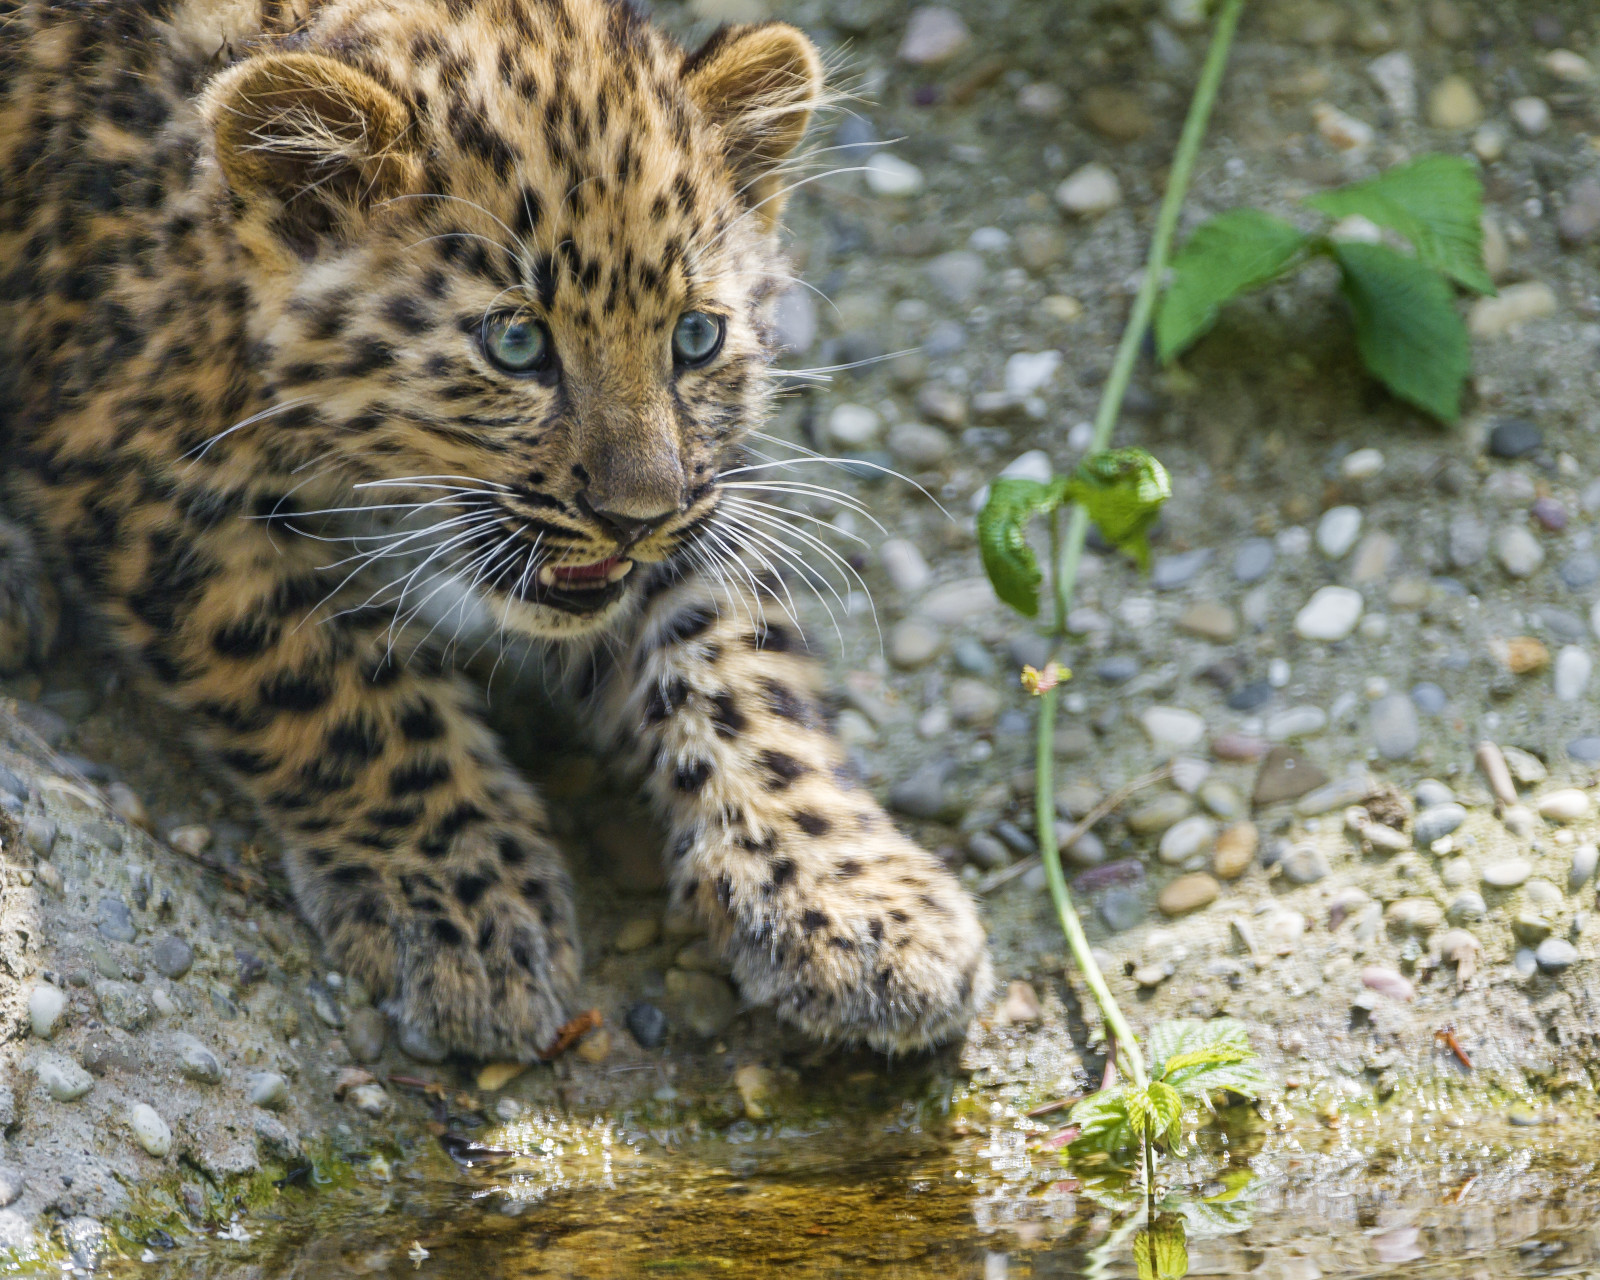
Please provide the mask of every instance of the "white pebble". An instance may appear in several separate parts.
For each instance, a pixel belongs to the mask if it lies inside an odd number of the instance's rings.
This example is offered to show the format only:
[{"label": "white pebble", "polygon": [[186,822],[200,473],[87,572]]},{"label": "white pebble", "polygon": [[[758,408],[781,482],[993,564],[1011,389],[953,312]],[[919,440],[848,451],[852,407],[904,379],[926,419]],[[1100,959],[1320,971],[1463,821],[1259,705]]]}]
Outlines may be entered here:
[{"label": "white pebble", "polygon": [[1371,126],[1327,103],[1319,103],[1312,107],[1312,116],[1318,133],[1330,146],[1339,151],[1355,151],[1368,147],[1373,140],[1374,132]]},{"label": "white pebble", "polygon": [[916,8],[911,13],[897,54],[901,60],[914,65],[934,65],[950,59],[970,41],[971,33],[961,16],[949,7],[927,5]]},{"label": "white pebble", "polygon": [[1480,298],[1470,308],[1468,323],[1473,336],[1484,338],[1499,337],[1518,328],[1526,322],[1553,314],[1557,308],[1557,298],[1551,287],[1540,280],[1503,286],[1497,296]]},{"label": "white pebble", "polygon": [[35,1068],[38,1080],[55,1101],[68,1102],[78,1099],[89,1091],[93,1083],[91,1076],[81,1065],[71,1059],[53,1054],[41,1056]]},{"label": "white pebble", "polygon": [[1141,724],[1155,747],[1175,755],[1197,746],[1204,736],[1205,727],[1203,719],[1196,713],[1184,709],[1162,706],[1154,706],[1145,710],[1140,717]]},{"label": "white pebble", "polygon": [[1522,858],[1509,858],[1492,862],[1483,868],[1482,877],[1485,882],[1496,888],[1514,888],[1524,883],[1533,872],[1532,862]]},{"label": "white pebble", "polygon": [[1294,626],[1296,633],[1305,639],[1332,642],[1342,640],[1350,635],[1360,618],[1364,605],[1362,595],[1353,589],[1339,586],[1326,586],[1317,590],[1296,616]]},{"label": "white pebble", "polygon": [[1033,480],[1043,484],[1049,482],[1053,475],[1053,467],[1049,455],[1042,450],[1034,449],[1020,455],[1002,469],[998,475],[1002,478],[1016,478]]},{"label": "white pebble", "polygon": [[1348,553],[1359,535],[1362,525],[1362,512],[1354,506],[1342,505],[1328,509],[1319,520],[1315,536],[1318,547],[1326,558],[1337,560]]},{"label": "white pebble", "polygon": [[922,191],[925,185],[924,175],[916,165],[884,151],[879,151],[870,156],[865,163],[864,180],[869,191],[879,196],[899,198],[912,196]]},{"label": "white pebble", "polygon": [[145,1103],[133,1105],[128,1114],[128,1123],[138,1144],[150,1155],[160,1158],[170,1153],[174,1141],[170,1127],[153,1107]]},{"label": "white pebble", "polygon": [[1269,661],[1267,672],[1268,683],[1274,688],[1280,689],[1286,687],[1292,676],[1292,669],[1288,661],[1282,658],[1275,658]]},{"label": "white pebble", "polygon": [[1553,50],[1545,56],[1544,63],[1547,70],[1558,79],[1571,83],[1582,83],[1591,80],[1594,75],[1594,69],[1587,59],[1571,50],[1562,48]]},{"label": "white pebble", "polygon": [[1296,525],[1285,528],[1276,535],[1274,542],[1277,552],[1286,557],[1296,557],[1306,554],[1312,546],[1312,536],[1304,527]]},{"label": "white pebble", "polygon": [[1576,788],[1565,788],[1543,795],[1537,802],[1537,812],[1548,820],[1565,823],[1576,821],[1589,815],[1593,807],[1588,793]]},{"label": "white pebble", "polygon": [[1547,102],[1542,98],[1530,96],[1514,99],[1509,105],[1509,111],[1513,120],[1524,133],[1530,136],[1535,136],[1545,133],[1551,122],[1551,111]]},{"label": "white pebble", "polygon": [[1402,51],[1393,51],[1378,58],[1367,65],[1366,71],[1383,93],[1395,115],[1403,120],[1415,117],[1417,106],[1416,68],[1409,54]]},{"label": "white pebble", "polygon": [[1557,700],[1563,702],[1575,702],[1581,698],[1588,686],[1593,670],[1593,660],[1586,650],[1576,645],[1566,645],[1559,651],[1554,667],[1554,693]]},{"label": "white pebble", "polygon": [[1053,378],[1062,361],[1062,354],[1057,349],[1038,352],[1024,352],[1011,355],[1007,361],[1004,373],[1004,384],[1006,392],[1019,398],[1034,394],[1043,389]]},{"label": "white pebble", "polygon": [[834,407],[828,419],[828,434],[835,443],[846,448],[860,448],[871,444],[877,439],[882,429],[881,415],[869,407],[850,403],[843,403]]},{"label": "white pebble", "polygon": [[1472,148],[1479,158],[1487,163],[1498,160],[1504,153],[1507,139],[1504,129],[1497,124],[1491,123],[1478,128],[1472,139]]},{"label": "white pebble", "polygon": [[1174,866],[1182,865],[1192,857],[1209,849],[1214,841],[1218,830],[1216,822],[1207,815],[1193,815],[1179,821],[1162,835],[1158,845],[1158,856],[1164,864]]},{"label": "white pebble", "polygon": [[1495,554],[1505,571],[1513,577],[1521,579],[1529,577],[1542,565],[1545,553],[1539,542],[1525,526],[1519,524],[1505,525],[1496,533],[1494,541]]},{"label": "white pebble", "polygon": [[886,575],[897,590],[906,595],[920,594],[929,584],[933,575],[920,549],[915,543],[905,539],[891,539],[883,543],[879,551],[880,560]]},{"label": "white pebble", "polygon": [[968,244],[971,249],[980,252],[1003,252],[1010,247],[1012,236],[1001,228],[990,226],[984,226],[976,229],[969,235]]},{"label": "white pebble", "polygon": [[1385,458],[1382,452],[1375,448],[1369,447],[1356,450],[1347,455],[1340,464],[1341,473],[1344,478],[1352,480],[1363,480],[1371,478],[1381,473],[1385,464]]},{"label": "white pebble", "polygon": [[1119,181],[1111,170],[1099,163],[1090,163],[1077,170],[1057,187],[1055,197],[1058,204],[1068,212],[1081,216],[1096,216],[1103,214],[1121,203],[1122,193]]},{"label": "white pebble", "polygon": [[30,991],[28,1003],[30,1021],[33,1034],[42,1039],[50,1039],[56,1030],[67,1003],[66,994],[50,983],[40,983]]},{"label": "white pebble", "polygon": [[1264,729],[1265,735],[1270,741],[1281,742],[1315,735],[1325,731],[1329,720],[1327,713],[1317,706],[1306,704],[1288,708],[1269,717],[1266,721]]}]

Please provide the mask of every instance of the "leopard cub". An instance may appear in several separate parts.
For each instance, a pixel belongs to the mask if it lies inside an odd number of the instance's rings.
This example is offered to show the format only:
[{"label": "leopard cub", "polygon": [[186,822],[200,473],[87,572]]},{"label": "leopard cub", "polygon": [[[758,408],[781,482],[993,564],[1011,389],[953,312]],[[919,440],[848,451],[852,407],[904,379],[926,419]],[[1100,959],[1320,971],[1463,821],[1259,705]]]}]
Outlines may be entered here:
[{"label": "leopard cub", "polygon": [[56,625],[38,554],[281,832],[296,896],[337,962],[375,992],[415,1044],[488,1057],[532,1058],[568,1017],[580,963],[570,885],[534,789],[506,764],[446,641],[483,628],[537,649],[592,747],[633,768],[667,828],[671,894],[700,917],[746,995],[817,1037],[903,1051],[958,1036],[992,981],[975,906],[940,862],[904,837],[852,779],[820,713],[816,672],[793,625],[774,611],[757,529],[779,516],[741,491],[742,442],[768,411],[773,301],[788,279],[776,236],[788,159],[824,93],[820,57],[803,34],[779,22],[724,28],[692,54],[611,0],[0,0],[0,356],[16,375],[3,411],[6,505],[20,525],[0,524],[0,668],[38,656]]}]

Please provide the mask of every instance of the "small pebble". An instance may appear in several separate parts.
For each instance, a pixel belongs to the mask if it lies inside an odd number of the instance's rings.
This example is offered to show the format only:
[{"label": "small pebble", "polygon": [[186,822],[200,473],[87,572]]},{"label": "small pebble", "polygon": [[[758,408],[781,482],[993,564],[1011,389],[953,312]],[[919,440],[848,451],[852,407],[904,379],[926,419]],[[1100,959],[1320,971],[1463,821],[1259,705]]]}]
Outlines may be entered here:
[{"label": "small pebble", "polygon": [[1484,866],[1482,873],[1483,881],[1493,887],[1504,889],[1520,886],[1532,875],[1533,867],[1531,862],[1523,858],[1514,857],[1492,861]]},{"label": "small pebble", "polygon": [[1239,879],[1254,861],[1259,845],[1259,832],[1255,824],[1249,821],[1240,821],[1227,826],[1217,835],[1213,855],[1213,872],[1221,880]]},{"label": "small pebble", "polygon": [[661,1046],[666,1037],[668,1026],[666,1015],[655,1005],[645,1002],[639,1002],[630,1007],[625,1016],[625,1023],[630,1033],[642,1048],[651,1049]]},{"label": "small pebble", "polygon": [[1244,798],[1232,784],[1219,778],[1211,778],[1201,785],[1197,793],[1197,798],[1204,809],[1220,820],[1232,821],[1241,817],[1245,811]]},{"label": "small pebble", "polygon": [[964,20],[955,10],[941,6],[925,5],[911,11],[897,54],[902,61],[918,66],[930,66],[942,63],[953,57],[969,43],[972,35]]},{"label": "small pebble", "polygon": [[306,993],[318,1018],[326,1025],[335,1029],[342,1029],[345,1022],[345,1014],[333,994],[322,982],[312,982],[307,985]]},{"label": "small pebble", "polygon": [[1158,856],[1161,862],[1170,866],[1181,866],[1211,847],[1217,836],[1217,824],[1211,817],[1204,815],[1194,815],[1183,819],[1172,826],[1162,835],[1158,845]]},{"label": "small pebble", "polygon": [[1321,850],[1312,845],[1296,845],[1284,855],[1279,864],[1285,879],[1296,885],[1309,885],[1323,879],[1329,872],[1330,868]]},{"label": "small pebble", "polygon": [[1190,751],[1203,740],[1205,729],[1204,721],[1198,714],[1184,709],[1162,706],[1152,706],[1139,716],[1142,727],[1158,751],[1174,754]]},{"label": "small pebble", "polygon": [[173,1143],[173,1135],[167,1123],[153,1107],[145,1103],[134,1104],[128,1114],[128,1123],[138,1144],[151,1156],[162,1158],[170,1153]]},{"label": "small pebble", "polygon": [[629,953],[640,950],[653,944],[660,936],[660,920],[654,916],[641,916],[626,921],[618,930],[613,942],[614,949],[621,953]]},{"label": "small pebble", "polygon": [[905,539],[890,539],[882,544],[879,550],[879,557],[885,573],[894,587],[904,595],[913,596],[925,591],[932,579],[932,573],[921,551],[916,544]]},{"label": "small pebble", "polygon": [[26,1188],[26,1182],[20,1170],[10,1165],[0,1163],[0,1209],[13,1204],[20,1198]]},{"label": "small pebble", "polygon": [[1587,83],[1594,79],[1595,73],[1592,64],[1581,55],[1569,49],[1558,48],[1545,55],[1544,64],[1547,70],[1556,78],[1567,83],[1580,84]]},{"label": "small pebble", "polygon": [[1418,813],[1413,823],[1413,840],[1418,848],[1427,849],[1434,843],[1457,830],[1467,818],[1467,810],[1457,803],[1443,803],[1434,805]]},{"label": "small pebble", "polygon": [[1548,793],[1538,799],[1535,807],[1540,816],[1558,823],[1569,823],[1588,816],[1594,807],[1588,794],[1576,788],[1567,788]]},{"label": "small pebble", "polygon": [[1177,878],[1160,891],[1157,904],[1163,914],[1170,917],[1183,915],[1206,906],[1216,899],[1220,891],[1220,886],[1214,877],[1204,872],[1194,872]]},{"label": "small pebble", "polygon": [[355,1086],[346,1095],[346,1102],[362,1113],[374,1119],[383,1119],[393,1111],[393,1100],[381,1084],[373,1082]]},{"label": "small pebble", "polygon": [[1471,85],[1465,78],[1457,75],[1450,75],[1441,80],[1428,96],[1427,111],[1429,123],[1439,129],[1458,130],[1470,128],[1481,122],[1483,114],[1481,102]]},{"label": "small pebble", "polygon": [[41,858],[50,857],[58,835],[58,826],[56,822],[38,815],[29,815],[24,822],[24,839],[35,855]]},{"label": "small pebble", "polygon": [[280,1109],[287,1105],[289,1097],[287,1079],[277,1072],[260,1072],[251,1074],[246,1080],[247,1096],[252,1105],[268,1109]]},{"label": "small pebble", "polygon": [[1480,298],[1469,308],[1468,327],[1473,336],[1488,339],[1504,336],[1530,321],[1554,314],[1559,306],[1554,290],[1541,280],[1502,286],[1497,296]]},{"label": "small pebble", "polygon": [[1398,932],[1425,935],[1432,933],[1444,921],[1444,912],[1432,898],[1413,897],[1400,899],[1390,904],[1384,913],[1386,922]]},{"label": "small pebble", "polygon": [[51,983],[40,983],[31,989],[28,1001],[28,1009],[32,1034],[41,1039],[47,1040],[53,1037],[66,1006],[67,1000],[65,993]]},{"label": "small pebble", "polygon": [[354,1061],[365,1063],[376,1061],[382,1055],[388,1035],[388,1020],[381,1011],[369,1005],[354,1011],[347,1021],[342,1035]]},{"label": "small pebble", "polygon": [[52,1098],[60,1103],[74,1101],[88,1093],[93,1083],[92,1077],[81,1065],[69,1058],[53,1054],[41,1056],[36,1068],[37,1078]]},{"label": "small pebble", "polygon": [[1364,605],[1360,593],[1349,588],[1338,586],[1324,586],[1316,591],[1296,616],[1293,629],[1303,638],[1316,641],[1333,642],[1345,639],[1351,634],[1360,618]]},{"label": "small pebble", "polygon": [[1265,735],[1269,741],[1284,742],[1317,735],[1324,731],[1329,723],[1327,713],[1320,708],[1312,705],[1298,705],[1276,713],[1268,718],[1264,727]]},{"label": "small pebble", "polygon": [[1481,919],[1487,914],[1488,909],[1485,899],[1479,891],[1469,888],[1461,891],[1452,899],[1447,908],[1446,915],[1451,922],[1457,924],[1467,923]]},{"label": "small pebble", "polygon": [[915,670],[933,660],[944,647],[944,634],[941,629],[919,618],[912,617],[895,624],[888,637],[888,656],[894,665],[904,670]]},{"label": "small pebble", "polygon": [[1593,660],[1586,650],[1576,645],[1566,645],[1558,652],[1554,666],[1553,681],[1553,691],[1557,702],[1577,702],[1583,695],[1589,684],[1593,669]]},{"label": "small pebble", "polygon": [[1394,1000],[1409,1002],[1415,998],[1415,989],[1410,981],[1394,970],[1381,966],[1365,966],[1361,975],[1363,985],[1369,989]]},{"label": "small pebble", "polygon": [[98,933],[108,941],[131,942],[138,935],[127,903],[119,897],[108,896],[101,899],[98,905]]},{"label": "small pebble", "polygon": [[1242,543],[1235,552],[1233,563],[1233,573],[1236,580],[1246,584],[1256,582],[1267,574],[1273,566],[1276,556],[1274,545],[1270,540],[1263,538],[1251,538]]},{"label": "small pebble", "polygon": [[1313,121],[1320,136],[1336,151],[1358,151],[1370,146],[1375,135],[1371,126],[1327,103],[1318,103],[1312,107]]},{"label": "small pebble", "polygon": [[1560,973],[1570,967],[1577,961],[1578,952],[1571,942],[1550,936],[1538,944],[1535,953],[1535,958],[1540,970],[1546,973]]},{"label": "small pebble", "polygon": [[1332,507],[1323,514],[1318,523],[1315,535],[1317,546],[1324,556],[1332,560],[1340,559],[1350,551],[1359,535],[1362,527],[1362,513],[1357,507],[1345,505]]},{"label": "small pebble", "polygon": [[181,979],[191,968],[194,957],[193,949],[185,940],[169,934],[161,937],[152,946],[149,953],[152,966],[163,976],[171,980]]},{"label": "small pebble", "polygon": [[1124,819],[1131,833],[1141,836],[1160,836],[1189,816],[1194,806],[1188,797],[1178,792],[1165,792],[1149,799],[1127,813]]},{"label": "small pebble", "polygon": [[1373,741],[1379,755],[1388,760],[1404,760],[1414,755],[1421,743],[1421,730],[1413,697],[1395,693],[1381,698],[1372,704],[1369,713],[1369,723]]},{"label": "small pebble", "polygon": [[224,1068],[214,1052],[192,1035],[178,1035],[174,1045],[177,1051],[179,1070],[184,1076],[203,1083],[212,1084],[220,1082],[224,1076]]},{"label": "small pebble", "polygon": [[1145,907],[1140,895],[1134,890],[1121,886],[1113,886],[1103,893],[1097,907],[1098,913],[1108,929],[1114,932],[1122,932],[1138,926],[1145,918]]},{"label": "small pebble", "polygon": [[1080,168],[1059,185],[1055,192],[1056,203],[1067,212],[1084,217],[1092,217],[1102,215],[1121,203],[1122,195],[1120,184],[1114,173],[1104,165],[1094,162]]},{"label": "small pebble", "polygon": [[1531,836],[1537,827],[1537,816],[1529,806],[1515,804],[1506,807],[1499,816],[1507,831],[1516,836],[1524,838]]},{"label": "small pebble", "polygon": [[1418,809],[1426,809],[1436,806],[1455,803],[1457,799],[1452,789],[1446,784],[1434,778],[1424,778],[1414,785],[1412,795]]},{"label": "small pebble", "polygon": [[1569,874],[1569,889],[1574,892],[1582,888],[1595,874],[1597,866],[1600,862],[1600,849],[1593,843],[1585,842],[1574,847]]},{"label": "small pebble", "polygon": [[999,1014],[1006,1024],[1016,1026],[1036,1025],[1040,1021],[1042,1014],[1039,998],[1033,987],[1025,981],[1013,980],[1008,986]]},{"label": "small pebble", "polygon": [[1552,121],[1551,109],[1544,99],[1532,95],[1513,98],[1508,108],[1510,115],[1520,130],[1529,136],[1538,136],[1547,131]]},{"label": "small pebble", "polygon": [[887,151],[879,151],[868,157],[864,166],[864,180],[869,191],[876,195],[888,198],[903,198],[915,195],[922,191],[926,182],[922,171],[915,165]]},{"label": "small pebble", "polygon": [[124,981],[104,980],[94,984],[93,989],[101,1016],[112,1025],[126,1031],[134,1031],[144,1026],[151,1017],[149,1002],[139,987]]},{"label": "small pebble", "polygon": [[718,1035],[730,1025],[738,1012],[738,1001],[728,982],[715,974],[673,969],[666,974],[666,995],[680,1024],[704,1039]]},{"label": "small pebble", "polygon": [[1340,472],[1344,478],[1355,481],[1367,480],[1381,474],[1385,465],[1385,458],[1382,452],[1376,448],[1368,447],[1355,450],[1344,457],[1340,464]]}]

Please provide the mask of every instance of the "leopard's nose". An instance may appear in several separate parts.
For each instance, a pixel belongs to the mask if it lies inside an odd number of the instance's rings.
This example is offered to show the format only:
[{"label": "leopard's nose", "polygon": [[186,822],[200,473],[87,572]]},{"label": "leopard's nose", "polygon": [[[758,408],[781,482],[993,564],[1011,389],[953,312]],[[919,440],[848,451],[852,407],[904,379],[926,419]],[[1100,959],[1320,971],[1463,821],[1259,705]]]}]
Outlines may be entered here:
[{"label": "leopard's nose", "polygon": [[618,539],[623,547],[631,546],[649,534],[677,513],[677,505],[641,514],[638,508],[623,510],[593,501],[588,495],[580,494],[577,499],[580,509],[603,526]]}]

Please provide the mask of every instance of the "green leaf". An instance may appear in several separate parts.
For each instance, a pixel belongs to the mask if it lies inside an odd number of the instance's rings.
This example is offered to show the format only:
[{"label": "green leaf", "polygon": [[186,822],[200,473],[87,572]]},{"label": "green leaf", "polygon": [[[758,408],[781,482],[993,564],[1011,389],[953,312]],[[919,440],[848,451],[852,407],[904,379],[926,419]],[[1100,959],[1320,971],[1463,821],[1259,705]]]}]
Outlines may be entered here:
[{"label": "green leaf", "polygon": [[1234,1019],[1216,1019],[1208,1021],[1179,1020],[1160,1023],[1150,1032],[1149,1043],[1154,1077],[1172,1088],[1187,1101],[1206,1104],[1213,1093],[1226,1090],[1254,1098],[1266,1087],[1265,1077],[1255,1062],[1256,1054],[1249,1044],[1247,1029]]},{"label": "green leaf", "polygon": [[1470,343],[1447,282],[1428,267],[1385,246],[1339,241],[1332,250],[1343,272],[1342,290],[1351,306],[1358,348],[1367,369],[1394,393],[1447,423],[1459,418],[1462,386],[1470,370]]},{"label": "green leaf", "polygon": [[1149,1128],[1153,1141],[1168,1150],[1174,1149],[1182,1138],[1183,1101],[1176,1089],[1164,1081],[1152,1080],[1146,1086],[1146,1107],[1150,1114],[1151,1122]]},{"label": "green leaf", "polygon": [[1188,1274],[1188,1260],[1185,1224],[1181,1215],[1163,1213],[1148,1228],[1140,1230],[1135,1236],[1133,1252],[1138,1280],[1180,1280]]},{"label": "green leaf", "polygon": [[1065,496],[1083,505],[1108,541],[1133,555],[1143,569],[1149,569],[1149,550],[1147,536],[1171,490],[1170,478],[1162,464],[1142,448],[1128,448],[1098,452],[1087,457],[1064,482]]},{"label": "green leaf", "polygon": [[1079,1127],[1079,1134],[1068,1146],[1068,1154],[1075,1159],[1094,1152],[1114,1156],[1127,1150],[1139,1140],[1131,1122],[1128,1091],[1120,1088],[1099,1091],[1080,1100],[1070,1112],[1069,1122]]},{"label": "green leaf", "polygon": [[1247,290],[1268,282],[1285,272],[1304,248],[1306,238],[1287,221],[1246,207],[1220,214],[1199,226],[1170,265],[1172,278],[1160,302],[1154,326],[1160,360],[1167,363],[1213,326],[1222,305]]},{"label": "green leaf", "polygon": [[1337,219],[1357,214],[1400,234],[1414,246],[1418,261],[1446,274],[1468,289],[1483,294],[1496,293],[1483,263],[1482,186],[1474,165],[1459,156],[1427,155],[1409,164],[1392,169],[1375,179],[1322,193],[1307,200],[1308,205]]},{"label": "green leaf", "polygon": [[1043,578],[1035,555],[1026,539],[1026,524],[1036,514],[1050,510],[1062,501],[1061,483],[1048,486],[1029,479],[1001,477],[991,484],[989,495],[977,518],[978,539],[983,566],[1000,599],[1026,616],[1033,617],[1038,613],[1038,589]]}]

